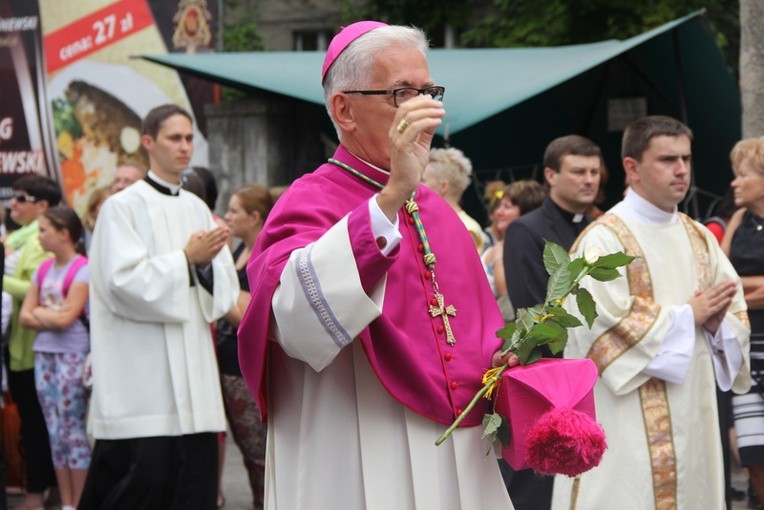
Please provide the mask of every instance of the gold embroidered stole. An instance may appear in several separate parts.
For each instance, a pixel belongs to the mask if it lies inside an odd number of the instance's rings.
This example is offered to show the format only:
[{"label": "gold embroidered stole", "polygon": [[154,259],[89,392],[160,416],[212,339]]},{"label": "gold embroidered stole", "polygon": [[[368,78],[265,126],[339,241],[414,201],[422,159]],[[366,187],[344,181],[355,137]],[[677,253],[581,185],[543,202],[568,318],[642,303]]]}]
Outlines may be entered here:
[{"label": "gold embroidered stole", "polygon": [[[623,221],[613,214],[605,214],[589,226],[578,238],[571,251],[575,250],[587,231],[597,225],[604,225],[613,231],[623,246],[624,253],[637,257],[625,268],[630,291],[634,299],[630,313],[619,322],[595,340],[587,354],[597,365],[600,375],[615,360],[639,342],[653,326],[658,317],[660,306],[654,302],[653,287],[648,267],[641,248],[632,233]],[[665,382],[656,378],[651,378],[639,388],[639,392],[648,447],[652,465],[653,483],[656,510],[668,510],[677,508],[677,481],[676,460],[670,414]],[[701,290],[711,286],[710,257],[706,239],[693,220],[679,212],[679,217],[684,225],[691,243]],[[575,502],[578,494],[580,478],[575,479],[572,491],[571,510],[575,508]]]}]

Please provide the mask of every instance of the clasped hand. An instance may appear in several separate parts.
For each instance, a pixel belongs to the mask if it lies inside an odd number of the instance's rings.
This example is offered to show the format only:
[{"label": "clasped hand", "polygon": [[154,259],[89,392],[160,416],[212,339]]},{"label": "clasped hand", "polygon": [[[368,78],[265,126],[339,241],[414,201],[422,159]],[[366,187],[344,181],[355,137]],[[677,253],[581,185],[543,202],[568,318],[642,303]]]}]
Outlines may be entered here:
[{"label": "clasped hand", "polygon": [[736,292],[737,284],[731,280],[726,280],[709,289],[702,290],[698,290],[688,302],[692,308],[696,326],[704,326],[710,333],[715,334],[723,319],[729,307]]},{"label": "clasped hand", "polygon": [[208,264],[228,242],[230,233],[229,229],[222,227],[218,227],[208,231],[199,231],[192,234],[183,250],[189,263],[201,266]]}]

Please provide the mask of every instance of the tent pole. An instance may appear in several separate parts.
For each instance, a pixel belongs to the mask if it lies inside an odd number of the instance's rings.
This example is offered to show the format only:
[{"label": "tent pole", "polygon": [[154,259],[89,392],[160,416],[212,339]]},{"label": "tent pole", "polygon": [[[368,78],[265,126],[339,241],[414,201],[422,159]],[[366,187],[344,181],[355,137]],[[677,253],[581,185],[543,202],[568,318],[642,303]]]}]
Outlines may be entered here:
[{"label": "tent pole", "polygon": [[676,65],[677,75],[680,111],[681,119],[684,124],[688,123],[687,113],[686,96],[685,94],[686,90],[681,55],[680,41],[678,37],[677,30],[673,30],[672,35],[674,43],[674,53]]},{"label": "tent pole", "polygon": [[[678,30],[674,29],[672,34],[677,75],[679,102],[681,119],[684,124],[688,126],[688,118],[686,100],[686,87],[683,70],[681,54],[680,41],[678,34]],[[690,214],[694,219],[699,219],[699,208],[694,168],[694,160],[691,160],[690,172],[691,174],[691,186],[688,195],[684,201],[684,205],[685,211],[692,209]]]},{"label": "tent pole", "polygon": [[629,57],[628,53],[625,53],[617,59],[625,64],[646,84],[675,115],[680,115],[680,114],[670,100],[652,79],[639,68]]}]

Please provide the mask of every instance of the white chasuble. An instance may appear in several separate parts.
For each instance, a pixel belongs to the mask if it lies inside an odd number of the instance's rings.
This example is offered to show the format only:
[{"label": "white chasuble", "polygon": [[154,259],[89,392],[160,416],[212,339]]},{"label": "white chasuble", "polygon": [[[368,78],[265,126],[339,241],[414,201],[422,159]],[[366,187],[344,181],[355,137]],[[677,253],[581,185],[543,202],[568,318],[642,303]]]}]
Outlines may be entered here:
[{"label": "white chasuble", "polygon": [[[574,250],[575,257],[589,247],[597,245],[605,254],[620,251],[640,257],[625,268],[621,268],[622,277],[610,282],[597,282],[587,278],[582,285],[593,294],[599,315],[591,330],[584,326],[572,329],[564,357],[571,358],[591,357],[598,366],[600,376],[595,387],[596,417],[605,430],[609,446],[600,465],[574,479],[556,476],[552,509],[557,510],[593,510],[617,507],[621,510],[678,509],[682,510],[723,509],[725,504],[723,466],[716,400],[716,381],[713,358],[701,327],[696,329],[689,368],[682,382],[674,383],[651,377],[643,372],[660,351],[672,324],[671,309],[686,304],[696,291],[729,279],[740,280],[709,231],[683,215],[674,215],[673,220],[658,224],[636,221],[611,213],[593,225],[583,234]],[[724,327],[733,333],[734,351],[742,355],[742,364],[732,369],[732,391],[743,392],[750,386],[749,336],[745,302],[740,289],[728,310]],[[573,299],[565,304],[574,310]],[[613,210],[624,210],[623,202]]]},{"label": "white chasuble", "polygon": [[96,439],[113,439],[177,435],[225,430],[225,421],[217,367],[209,323],[220,317],[234,305],[240,288],[230,252],[225,246],[212,262],[214,285],[212,296],[197,282],[195,272],[190,273],[183,249],[193,233],[216,227],[207,206],[193,194],[181,190],[179,197],[161,194],[142,180],[106,200],[99,216],[91,246],[90,269],[91,343],[94,384],[89,417],[89,429]]}]

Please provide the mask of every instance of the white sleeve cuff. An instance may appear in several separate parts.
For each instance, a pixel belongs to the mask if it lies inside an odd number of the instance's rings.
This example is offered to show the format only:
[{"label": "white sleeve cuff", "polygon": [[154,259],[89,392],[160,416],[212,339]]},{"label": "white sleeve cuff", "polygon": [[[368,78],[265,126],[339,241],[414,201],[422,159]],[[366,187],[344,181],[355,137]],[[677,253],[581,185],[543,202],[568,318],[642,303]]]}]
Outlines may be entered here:
[{"label": "white sleeve cuff", "polygon": [[670,324],[659,351],[653,360],[643,369],[643,373],[669,382],[679,384],[683,382],[689,369],[693,354],[695,339],[695,326],[693,313],[690,304],[670,308],[669,313]]},{"label": "white sleeve cuff", "polygon": [[343,347],[348,345],[375,319],[381,315],[386,280],[382,281],[369,296],[363,288],[351,245],[348,229],[347,215],[316,241],[293,251],[280,277],[280,283],[272,297],[272,311],[279,332],[275,335],[287,356],[306,362],[318,373],[331,363]]},{"label": "white sleeve cuff", "polygon": [[402,238],[398,229],[399,223],[397,215],[395,221],[391,222],[381,210],[376,199],[377,195],[374,195],[369,201],[369,209],[372,232],[376,240],[383,237],[386,241],[385,243],[378,243],[378,245],[383,244],[380,250],[383,255],[388,256],[393,249],[398,246]]},{"label": "white sleeve cuff", "polygon": [[736,337],[731,327],[725,318],[722,322],[715,335],[713,335],[704,328],[703,329],[708,346],[711,353],[716,376],[717,384],[721,391],[726,391],[730,390],[743,364],[743,355]]}]

